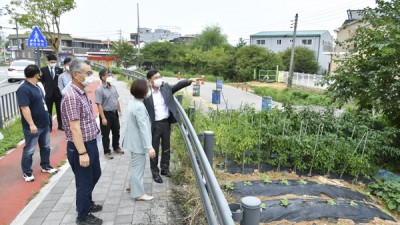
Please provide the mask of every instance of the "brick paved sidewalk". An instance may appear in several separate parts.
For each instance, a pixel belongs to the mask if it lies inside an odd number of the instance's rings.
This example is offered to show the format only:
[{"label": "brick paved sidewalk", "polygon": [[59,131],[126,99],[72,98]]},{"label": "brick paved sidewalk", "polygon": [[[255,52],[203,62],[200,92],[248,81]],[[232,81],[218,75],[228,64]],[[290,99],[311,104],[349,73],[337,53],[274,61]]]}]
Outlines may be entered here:
[{"label": "brick paved sidewalk", "polygon": [[[150,224],[154,225],[171,224],[179,224],[180,217],[177,206],[171,195],[171,191],[172,185],[168,177],[162,176],[164,183],[160,184],[153,182],[149,162],[147,160],[144,178],[145,188],[146,193],[155,196],[154,200],[150,202],[138,201],[133,200],[125,190],[129,181],[130,161],[130,153],[126,151],[124,155],[113,154],[114,159],[108,160],[104,158],[102,147],[99,146],[101,169],[102,167],[102,175],[93,192],[93,200],[98,204],[103,204],[103,211],[93,214],[104,220],[104,224]],[[24,224],[29,225],[46,224],[50,225],[63,224],[74,224],[77,216],[75,201],[75,181],[72,171],[67,162],[60,170],[59,174],[55,175],[36,198],[31,201],[14,221],[12,224]],[[114,82],[121,97],[120,99],[124,116],[124,111],[131,97],[129,90],[125,83],[119,82]],[[124,117],[121,118],[121,137],[125,129]]]}]

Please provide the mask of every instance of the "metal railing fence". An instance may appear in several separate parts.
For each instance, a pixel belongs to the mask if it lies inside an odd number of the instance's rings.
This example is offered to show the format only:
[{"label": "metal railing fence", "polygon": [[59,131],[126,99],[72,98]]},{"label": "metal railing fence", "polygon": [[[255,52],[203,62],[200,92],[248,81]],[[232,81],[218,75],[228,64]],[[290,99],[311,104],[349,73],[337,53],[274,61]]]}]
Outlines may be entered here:
[{"label": "metal railing fence", "polygon": [[10,123],[15,119],[20,116],[20,111],[18,105],[16,93],[16,91],[14,91],[0,96],[0,129],[3,129]]},{"label": "metal railing fence", "polygon": [[[293,84],[300,86],[311,88],[323,89],[327,89],[327,85],[325,85],[321,86],[320,84],[323,78],[323,75],[312,74],[300,73],[294,72],[293,75]],[[287,71],[279,71],[279,76],[283,73],[283,77],[279,77],[278,79],[280,81],[287,83],[288,78],[289,76],[289,72]]]},{"label": "metal railing fence", "polygon": [[[219,224],[224,225],[233,225],[234,223],[229,206],[214,174],[211,166],[196,133],[186,113],[175,97],[182,121],[181,125],[178,122],[178,126],[184,139],[188,153],[192,163],[192,168],[195,174],[197,185],[199,189],[206,215],[207,221],[209,225]],[[213,214],[215,210],[217,215]],[[216,222],[218,218],[219,223]]]}]

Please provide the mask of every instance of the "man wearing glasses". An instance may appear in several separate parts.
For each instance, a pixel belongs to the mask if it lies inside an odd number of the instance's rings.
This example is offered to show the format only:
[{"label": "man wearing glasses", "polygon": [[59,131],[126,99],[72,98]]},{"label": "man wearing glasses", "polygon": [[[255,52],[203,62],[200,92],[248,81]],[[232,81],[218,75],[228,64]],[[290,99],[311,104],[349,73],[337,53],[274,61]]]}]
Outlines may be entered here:
[{"label": "man wearing glasses", "polygon": [[145,105],[150,117],[152,134],[152,144],[156,154],[155,158],[150,158],[150,163],[153,179],[156,183],[163,183],[158,165],[158,161],[160,140],[162,149],[160,166],[161,170],[161,174],[167,177],[171,176],[169,168],[170,164],[170,145],[171,123],[180,122],[178,108],[173,98],[173,94],[183,88],[188,86],[193,82],[199,80],[195,78],[191,78],[187,80],[182,80],[172,86],[162,80],[159,71],[155,69],[148,70],[147,76],[148,82],[152,85],[149,90],[150,94],[144,101]]},{"label": "man wearing glasses", "polygon": [[114,152],[120,154],[124,154],[124,151],[120,148],[119,144],[120,134],[120,125],[119,116],[121,116],[121,109],[119,100],[119,95],[117,91],[115,86],[111,84],[115,81],[111,75],[111,71],[107,68],[103,68],[99,73],[102,84],[97,88],[95,93],[96,97],[95,101],[97,105],[100,117],[100,128],[102,136],[102,140],[104,155],[108,159],[113,159],[110,148],[110,130],[112,133],[112,145]]},{"label": "man wearing glasses", "polygon": [[65,91],[61,104],[62,118],[68,142],[67,145],[67,157],[75,176],[76,186],[76,204],[78,215],[76,222],[78,224],[91,224],[100,225],[103,221],[90,213],[102,211],[102,206],[95,204],[92,200],[92,192],[101,175],[101,170],[100,166],[99,155],[96,138],[99,132],[95,119],[91,102],[88,97],[84,89],[92,83],[93,79],[91,67],[89,62],[78,59],[73,59],[69,65],[72,78],[72,83]]}]

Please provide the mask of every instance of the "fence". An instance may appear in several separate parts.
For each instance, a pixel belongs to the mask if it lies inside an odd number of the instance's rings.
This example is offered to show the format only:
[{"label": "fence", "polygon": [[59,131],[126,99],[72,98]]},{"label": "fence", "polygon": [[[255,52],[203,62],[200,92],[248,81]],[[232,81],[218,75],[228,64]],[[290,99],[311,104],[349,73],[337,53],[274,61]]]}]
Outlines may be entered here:
[{"label": "fence", "polygon": [[[323,75],[309,74],[293,72],[293,84],[300,86],[311,88],[326,89],[328,85],[325,85],[321,86],[320,84],[323,78]],[[278,81],[287,83],[289,75],[289,71],[279,71]]]},{"label": "fence", "polygon": [[[212,156],[207,157],[205,152],[191,123],[183,108],[182,108],[177,99],[174,99],[178,106],[178,109],[182,118],[182,123],[178,125],[185,142],[188,153],[192,163],[192,168],[196,178],[197,185],[199,189],[208,224],[215,225],[219,224],[223,225],[233,225],[234,223],[230,209],[228,204],[213,172],[211,164],[212,164]],[[209,154],[213,150],[208,149]],[[217,221],[218,218],[219,223]]]},{"label": "fence", "polygon": [[4,129],[5,127],[6,126],[16,118],[20,116],[20,111],[18,105],[16,93],[16,91],[8,93],[7,93],[1,96],[0,97],[0,129]]}]

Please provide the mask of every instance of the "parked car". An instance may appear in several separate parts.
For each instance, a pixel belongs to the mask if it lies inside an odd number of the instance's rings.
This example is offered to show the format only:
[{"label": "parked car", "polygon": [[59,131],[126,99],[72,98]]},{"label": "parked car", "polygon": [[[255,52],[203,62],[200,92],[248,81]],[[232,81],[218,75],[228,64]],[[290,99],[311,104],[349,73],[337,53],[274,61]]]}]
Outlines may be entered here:
[{"label": "parked car", "polygon": [[7,76],[8,82],[13,82],[21,80],[25,80],[24,70],[26,67],[27,66],[31,64],[35,64],[35,62],[31,60],[16,60],[12,62],[8,68],[7,72]]}]

